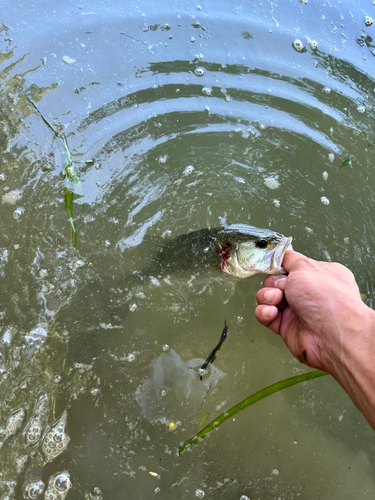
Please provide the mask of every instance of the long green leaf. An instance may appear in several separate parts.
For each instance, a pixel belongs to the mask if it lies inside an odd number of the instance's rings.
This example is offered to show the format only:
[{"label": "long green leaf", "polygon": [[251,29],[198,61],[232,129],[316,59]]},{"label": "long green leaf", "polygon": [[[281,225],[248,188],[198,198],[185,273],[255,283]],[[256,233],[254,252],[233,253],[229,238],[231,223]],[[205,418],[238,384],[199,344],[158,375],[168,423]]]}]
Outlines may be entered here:
[{"label": "long green leaf", "polygon": [[210,423],[189,439],[182,444],[179,448],[177,455],[178,456],[186,449],[188,449],[197,442],[202,441],[205,436],[224,422],[238,413],[247,407],[277,392],[302,382],[310,380],[327,375],[324,371],[317,370],[316,371],[312,371],[296,376],[288,378],[273,384],[253,394],[217,417]]}]

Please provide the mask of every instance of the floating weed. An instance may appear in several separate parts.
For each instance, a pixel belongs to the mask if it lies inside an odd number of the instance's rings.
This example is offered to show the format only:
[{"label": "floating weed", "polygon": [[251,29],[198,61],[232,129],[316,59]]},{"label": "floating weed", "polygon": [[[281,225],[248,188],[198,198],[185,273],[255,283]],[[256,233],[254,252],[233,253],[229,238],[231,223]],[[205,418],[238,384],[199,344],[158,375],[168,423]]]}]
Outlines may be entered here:
[{"label": "floating weed", "polygon": [[189,448],[196,443],[203,440],[205,436],[222,424],[224,422],[249,406],[271,395],[284,389],[303,382],[327,375],[327,373],[319,370],[315,370],[299,375],[291,377],[275,383],[253,394],[228,410],[217,417],[192,437],[183,443],[178,449],[177,456],[179,456],[184,450]]},{"label": "floating weed", "polygon": [[73,215],[73,204],[74,196],[83,197],[83,193],[81,183],[79,179],[77,171],[72,161],[70,152],[65,135],[61,132],[55,130],[43,115],[30,97],[26,96],[28,100],[42,120],[50,130],[53,135],[52,141],[55,141],[60,152],[63,165],[63,175],[65,182],[65,192],[64,196],[65,204],[65,208],[68,216],[68,220],[71,226],[72,244],[75,249],[77,245],[77,233]]},{"label": "floating weed", "polygon": [[347,166],[351,166],[352,164],[352,163],[351,159],[347,158],[340,166],[340,168],[346,167]]}]

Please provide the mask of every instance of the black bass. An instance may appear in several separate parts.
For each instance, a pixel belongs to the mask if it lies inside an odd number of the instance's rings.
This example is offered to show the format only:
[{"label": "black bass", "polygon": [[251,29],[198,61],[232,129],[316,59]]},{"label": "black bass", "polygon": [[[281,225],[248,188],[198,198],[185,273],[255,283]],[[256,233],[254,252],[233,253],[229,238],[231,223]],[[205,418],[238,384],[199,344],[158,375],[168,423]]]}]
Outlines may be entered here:
[{"label": "black bass", "polygon": [[179,236],[174,239],[162,248],[146,271],[146,275],[166,274],[187,271],[198,271],[204,267],[219,267],[226,273],[236,278],[246,278],[257,273],[276,274],[286,274],[281,264],[286,250],[291,245],[292,239],[281,234],[268,229],[260,229],[253,226],[242,224],[234,224],[229,226],[209,229],[204,229]]}]

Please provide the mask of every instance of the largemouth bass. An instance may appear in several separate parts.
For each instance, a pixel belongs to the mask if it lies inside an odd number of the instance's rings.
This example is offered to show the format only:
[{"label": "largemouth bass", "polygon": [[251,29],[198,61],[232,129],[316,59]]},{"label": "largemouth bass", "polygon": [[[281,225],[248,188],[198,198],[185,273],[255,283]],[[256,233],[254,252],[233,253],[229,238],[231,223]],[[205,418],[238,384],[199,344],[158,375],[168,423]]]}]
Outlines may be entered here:
[{"label": "largemouth bass", "polygon": [[203,267],[217,267],[227,274],[237,278],[246,278],[257,273],[276,274],[286,274],[281,264],[286,250],[291,245],[292,239],[281,234],[268,229],[260,229],[253,226],[242,224],[234,224],[229,226],[209,229],[204,229],[179,236],[163,247],[151,264],[145,271],[145,275],[172,274],[189,270],[193,272],[198,271]]}]

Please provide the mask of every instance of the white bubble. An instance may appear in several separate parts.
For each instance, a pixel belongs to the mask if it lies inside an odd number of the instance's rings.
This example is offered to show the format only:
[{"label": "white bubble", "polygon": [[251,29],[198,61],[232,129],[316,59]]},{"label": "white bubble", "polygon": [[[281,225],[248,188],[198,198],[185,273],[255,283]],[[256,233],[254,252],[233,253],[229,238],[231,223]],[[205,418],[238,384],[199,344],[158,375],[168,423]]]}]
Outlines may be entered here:
[{"label": "white bubble", "polygon": [[13,217],[15,220],[19,220],[23,214],[23,209],[21,208],[17,208],[13,213]]},{"label": "white bubble", "polygon": [[273,201],[273,205],[278,208],[280,207],[280,201],[278,199],[274,199]]},{"label": "white bubble", "polygon": [[313,39],[310,43],[310,47],[312,50],[316,50],[317,48],[317,42],[314,40]]},{"label": "white bubble", "polygon": [[129,353],[131,354],[128,354],[127,358],[128,362],[132,362],[135,361],[136,357],[134,353]]},{"label": "white bubble", "polygon": [[327,180],[328,178],[328,174],[329,176],[328,172],[324,171],[322,175],[324,180]]},{"label": "white bubble", "polygon": [[359,106],[357,109],[359,113],[364,113],[365,111],[365,107],[363,106]]},{"label": "white bubble", "polygon": [[371,26],[373,24],[373,20],[370,16],[366,16],[365,18],[365,22],[366,26]]},{"label": "white bubble", "polygon": [[162,346],[162,348],[164,352],[168,352],[170,349],[169,345],[166,344]]},{"label": "white bubble", "polygon": [[71,58],[67,56],[64,56],[62,59],[64,63],[69,64],[71,64],[75,62],[76,60]]},{"label": "white bubble", "polygon": [[330,94],[331,93],[331,89],[329,87],[325,87],[323,90],[326,94]]},{"label": "white bubble", "polygon": [[194,72],[195,72],[195,75],[200,77],[204,75],[204,69],[200,67],[199,67],[197,68],[196,68]]},{"label": "white bubble", "polygon": [[294,39],[293,45],[294,49],[298,52],[302,52],[304,48],[302,41],[298,39],[296,39],[295,41]]},{"label": "white bubble", "polygon": [[159,157],[159,162],[163,164],[166,163],[167,159],[168,159],[168,155],[166,154],[164,155]]},{"label": "white bubble", "polygon": [[322,196],[320,200],[321,200],[321,203],[325,205],[329,205],[330,203],[329,199],[327,197],[323,196]]},{"label": "white bubble", "polygon": [[330,153],[328,156],[329,161],[332,162],[334,161],[335,157],[333,153]]},{"label": "white bubble", "polygon": [[279,471],[277,469],[273,469],[271,472],[272,475],[279,475]]},{"label": "white bubble", "polygon": [[164,389],[163,388],[160,392],[160,396],[163,397],[167,394],[167,391]]},{"label": "white bubble", "polygon": [[138,304],[134,303],[130,305],[129,304],[129,309],[131,312],[135,312],[137,309],[137,305]]},{"label": "white bubble", "polygon": [[280,186],[280,182],[278,181],[276,176],[269,176],[264,179],[264,183],[268,188],[273,190],[278,188]]},{"label": "white bubble", "polygon": [[183,174],[186,176],[190,175],[194,170],[194,167],[191,165],[188,166],[184,169]]},{"label": "white bubble", "polygon": [[209,87],[203,87],[202,91],[203,93],[204,94],[208,96],[211,96],[212,94],[212,89]]},{"label": "white bubble", "polygon": [[[249,497],[245,495],[241,495],[240,500],[250,500],[250,498]],[[307,3],[307,0],[306,1]]]},{"label": "white bubble", "polygon": [[159,487],[156,487],[154,491],[155,493],[156,494],[157,494],[161,491]]},{"label": "white bubble", "polygon": [[205,495],[204,491],[200,489],[197,489],[195,492],[195,496],[198,498],[203,498]]},{"label": "white bubble", "polygon": [[45,278],[48,276],[48,271],[45,269],[41,269],[39,272],[39,276],[44,279]]},{"label": "white bubble", "polygon": [[75,271],[80,268],[84,267],[85,263],[82,259],[79,259],[72,263],[72,270]]},{"label": "white bubble", "polygon": [[195,38],[193,37],[192,36],[190,40],[193,44],[195,42]]}]

